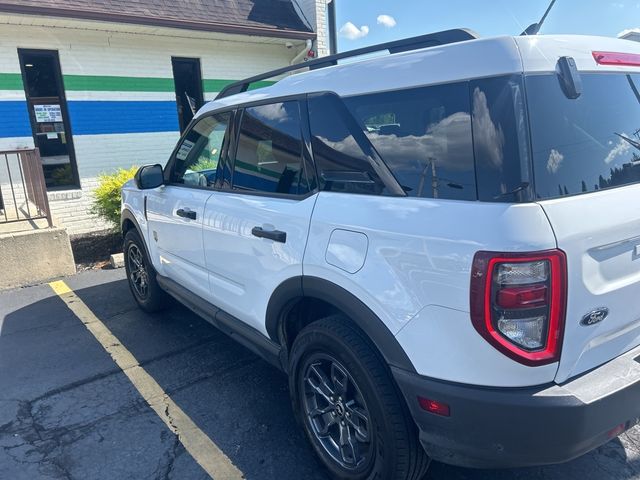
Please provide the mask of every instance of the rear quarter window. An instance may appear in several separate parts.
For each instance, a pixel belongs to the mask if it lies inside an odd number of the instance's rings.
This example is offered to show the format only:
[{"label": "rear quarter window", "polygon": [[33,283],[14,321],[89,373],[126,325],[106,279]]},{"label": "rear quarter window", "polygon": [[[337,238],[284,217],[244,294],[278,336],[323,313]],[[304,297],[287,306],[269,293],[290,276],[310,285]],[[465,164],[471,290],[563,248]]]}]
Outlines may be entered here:
[{"label": "rear quarter window", "polygon": [[380,93],[345,99],[346,104],[375,148],[408,196],[465,200],[476,200],[476,192],[468,85],[463,83]]},{"label": "rear quarter window", "polygon": [[370,141],[408,196],[458,200],[479,200],[491,202],[516,202],[529,200],[531,187],[529,161],[528,130],[521,75],[514,75],[379,93],[347,98],[344,101]]}]

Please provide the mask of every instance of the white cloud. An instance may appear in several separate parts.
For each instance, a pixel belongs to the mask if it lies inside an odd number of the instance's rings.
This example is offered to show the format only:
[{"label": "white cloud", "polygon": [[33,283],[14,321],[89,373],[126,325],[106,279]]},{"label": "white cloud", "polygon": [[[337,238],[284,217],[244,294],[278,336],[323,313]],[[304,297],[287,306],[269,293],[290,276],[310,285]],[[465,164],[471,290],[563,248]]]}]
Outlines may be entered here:
[{"label": "white cloud", "polygon": [[625,4],[621,2],[613,2],[612,1],[611,6],[615,8],[619,8],[621,9],[625,7]]},{"label": "white cloud", "polygon": [[632,29],[627,29],[620,32],[617,36],[619,38],[623,38],[636,37],[640,36],[640,28],[630,28]]},{"label": "white cloud", "polygon": [[394,17],[384,14],[382,14],[377,17],[377,23],[384,26],[388,28],[392,28],[396,26],[397,23]]},{"label": "white cloud", "polygon": [[256,115],[264,120],[269,120],[274,121],[280,123],[286,121],[289,117],[283,103],[276,103],[262,106],[258,109],[254,111]]},{"label": "white cloud", "polygon": [[340,35],[350,40],[362,38],[368,35],[369,31],[369,27],[365,25],[359,28],[355,26],[352,22],[347,22],[340,28],[339,33]]},{"label": "white cloud", "polygon": [[473,93],[473,117],[474,135],[476,148],[484,153],[483,158],[487,159],[492,167],[500,169],[503,164],[505,137],[502,128],[500,124],[495,124],[491,118],[485,93],[476,87]]},{"label": "white cloud", "polygon": [[[611,163],[617,157],[626,153],[631,149],[631,145],[627,141],[621,138],[616,145],[609,153],[605,159],[604,162],[607,164]],[[630,138],[626,134],[622,133],[625,137]]]},{"label": "white cloud", "polygon": [[546,167],[549,173],[555,174],[559,169],[561,164],[564,159],[564,155],[558,151],[553,148],[550,153]]}]

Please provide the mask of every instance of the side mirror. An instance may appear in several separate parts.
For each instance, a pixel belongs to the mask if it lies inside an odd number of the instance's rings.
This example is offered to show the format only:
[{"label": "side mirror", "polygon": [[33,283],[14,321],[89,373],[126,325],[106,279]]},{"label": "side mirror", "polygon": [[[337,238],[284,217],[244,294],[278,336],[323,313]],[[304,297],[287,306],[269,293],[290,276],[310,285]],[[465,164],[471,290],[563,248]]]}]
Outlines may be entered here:
[{"label": "side mirror", "polygon": [[164,178],[162,166],[158,164],[155,165],[147,165],[140,168],[136,173],[134,178],[136,185],[139,189],[154,189],[164,184]]}]

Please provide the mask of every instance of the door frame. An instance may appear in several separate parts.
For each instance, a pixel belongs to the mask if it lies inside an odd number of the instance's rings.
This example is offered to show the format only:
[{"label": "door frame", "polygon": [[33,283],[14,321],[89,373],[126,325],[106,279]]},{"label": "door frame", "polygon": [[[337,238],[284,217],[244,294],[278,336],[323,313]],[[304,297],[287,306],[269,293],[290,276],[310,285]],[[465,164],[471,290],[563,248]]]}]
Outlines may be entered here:
[{"label": "door frame", "polygon": [[[174,92],[178,98],[178,92],[176,92],[174,62],[194,63],[196,66],[196,77],[197,85],[199,85],[198,96],[195,100],[196,100],[198,108],[204,105],[204,86],[202,76],[201,59],[196,57],[186,57],[172,56],[171,59],[173,82],[174,80]],[[187,130],[188,124],[182,125],[182,120],[179,115],[179,109],[178,111],[178,119],[180,131],[184,132]],[[176,108],[178,108],[177,97],[176,99]]]},{"label": "door frame", "polygon": [[58,84],[58,91],[59,97],[69,154],[71,168],[74,184],[54,187],[48,187],[46,191],[81,189],[81,185],[78,170],[72,130],[67,103],[65,86],[63,80],[58,50],[17,48],[23,84],[34,144],[37,148],[37,134],[36,136],[37,125],[28,90],[26,72],[23,63],[23,56],[26,54],[33,54],[44,55],[52,57],[54,61],[54,75]]}]

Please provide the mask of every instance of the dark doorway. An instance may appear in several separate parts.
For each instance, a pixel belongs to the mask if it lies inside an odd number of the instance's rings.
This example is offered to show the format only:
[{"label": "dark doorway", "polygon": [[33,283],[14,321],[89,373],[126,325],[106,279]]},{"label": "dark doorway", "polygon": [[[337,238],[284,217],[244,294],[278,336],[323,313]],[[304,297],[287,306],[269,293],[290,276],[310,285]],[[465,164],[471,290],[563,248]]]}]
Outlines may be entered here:
[{"label": "dark doorway", "polygon": [[66,100],[57,51],[19,49],[18,52],[35,146],[39,148],[47,188],[51,189],[60,188],[79,187],[79,182],[68,115]]},{"label": "dark doorway", "polygon": [[172,64],[180,131],[182,134],[192,119],[195,112],[204,104],[200,60],[196,58],[184,58],[172,57]]}]

